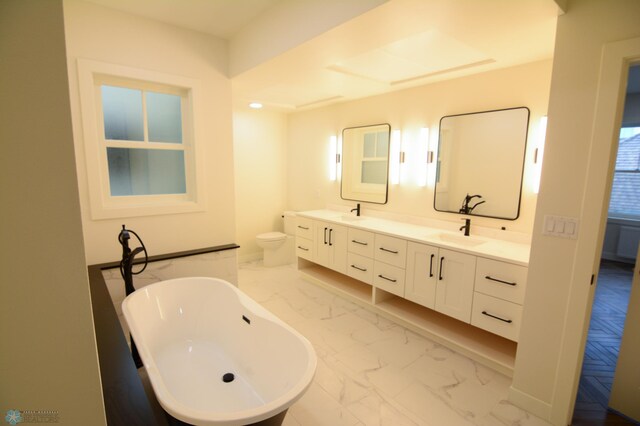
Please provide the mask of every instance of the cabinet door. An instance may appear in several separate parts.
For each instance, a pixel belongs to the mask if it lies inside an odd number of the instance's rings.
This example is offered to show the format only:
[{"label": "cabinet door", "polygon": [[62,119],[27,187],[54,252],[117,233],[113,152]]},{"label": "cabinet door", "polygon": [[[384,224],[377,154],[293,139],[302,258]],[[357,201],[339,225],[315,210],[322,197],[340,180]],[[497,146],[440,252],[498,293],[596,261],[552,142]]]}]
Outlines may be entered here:
[{"label": "cabinet door", "polygon": [[328,232],[329,260],[328,267],[341,273],[346,274],[347,272],[347,252],[348,228],[344,226],[330,224]]},{"label": "cabinet door", "polygon": [[436,287],[438,276],[437,271],[439,263],[438,248],[427,245],[409,242],[407,253],[407,264],[405,290],[405,298],[419,304],[432,309],[435,309],[436,291]]},{"label": "cabinet door", "polygon": [[438,262],[438,279],[436,289],[436,304],[435,309],[440,312],[465,322],[469,323],[471,318],[471,311],[474,289],[474,284],[476,257],[471,255],[456,252],[440,248]]}]

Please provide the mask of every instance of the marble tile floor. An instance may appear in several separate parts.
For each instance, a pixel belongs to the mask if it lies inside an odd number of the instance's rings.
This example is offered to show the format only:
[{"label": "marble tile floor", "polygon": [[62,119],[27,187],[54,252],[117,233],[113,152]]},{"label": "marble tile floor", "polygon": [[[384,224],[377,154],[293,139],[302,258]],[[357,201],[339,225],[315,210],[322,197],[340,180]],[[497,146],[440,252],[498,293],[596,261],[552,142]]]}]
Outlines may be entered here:
[{"label": "marble tile floor", "polygon": [[239,265],[238,280],[240,289],[307,337],[313,345],[318,355],[318,365],[314,381],[303,397],[290,408],[283,426],[376,426],[380,425],[401,426],[417,425],[434,426],[478,425],[483,426],[511,425],[516,426],[548,425],[548,423],[508,402],[507,397],[511,379],[357,305],[300,278],[294,265],[266,268],[258,261]]}]

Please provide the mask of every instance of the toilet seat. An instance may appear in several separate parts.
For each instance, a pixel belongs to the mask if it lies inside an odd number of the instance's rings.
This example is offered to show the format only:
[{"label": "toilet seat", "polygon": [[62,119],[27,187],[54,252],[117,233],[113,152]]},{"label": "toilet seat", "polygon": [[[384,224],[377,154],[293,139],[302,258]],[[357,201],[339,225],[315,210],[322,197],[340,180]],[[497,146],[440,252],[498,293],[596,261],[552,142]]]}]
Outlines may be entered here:
[{"label": "toilet seat", "polygon": [[281,232],[266,232],[268,233],[263,233],[256,236],[257,239],[263,241],[275,241],[284,240],[287,236],[287,235]]}]

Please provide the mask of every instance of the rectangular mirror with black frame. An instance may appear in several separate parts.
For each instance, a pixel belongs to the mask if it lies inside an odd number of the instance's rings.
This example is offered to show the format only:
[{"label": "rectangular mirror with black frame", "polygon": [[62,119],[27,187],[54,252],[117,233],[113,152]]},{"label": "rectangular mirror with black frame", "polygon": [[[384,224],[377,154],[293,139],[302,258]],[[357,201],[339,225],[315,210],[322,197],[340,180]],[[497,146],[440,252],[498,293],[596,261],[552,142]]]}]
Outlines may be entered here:
[{"label": "rectangular mirror with black frame", "polygon": [[530,112],[526,106],[506,109],[445,116],[440,121],[438,154],[434,202],[434,207],[437,211],[513,220],[517,219],[519,215],[528,126]]},{"label": "rectangular mirror with black frame", "polygon": [[345,128],[342,133],[342,164],[341,199],[382,204],[387,203],[388,185],[388,167],[389,161],[390,127],[389,123],[357,127]]}]

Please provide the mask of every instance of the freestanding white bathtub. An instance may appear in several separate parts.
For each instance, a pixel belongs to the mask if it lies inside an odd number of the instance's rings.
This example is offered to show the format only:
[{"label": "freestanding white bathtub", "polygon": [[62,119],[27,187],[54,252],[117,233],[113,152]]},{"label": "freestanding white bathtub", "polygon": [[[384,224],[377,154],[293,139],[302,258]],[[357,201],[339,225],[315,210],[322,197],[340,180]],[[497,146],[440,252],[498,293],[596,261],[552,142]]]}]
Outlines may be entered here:
[{"label": "freestanding white bathtub", "polygon": [[187,423],[198,425],[244,425],[262,422],[281,422],[287,409],[302,396],[312,381],[317,363],[316,354],[308,340],[228,282],[213,278],[179,278],[152,284],[134,292],[125,299],[121,307],[159,403],[173,417]]}]

